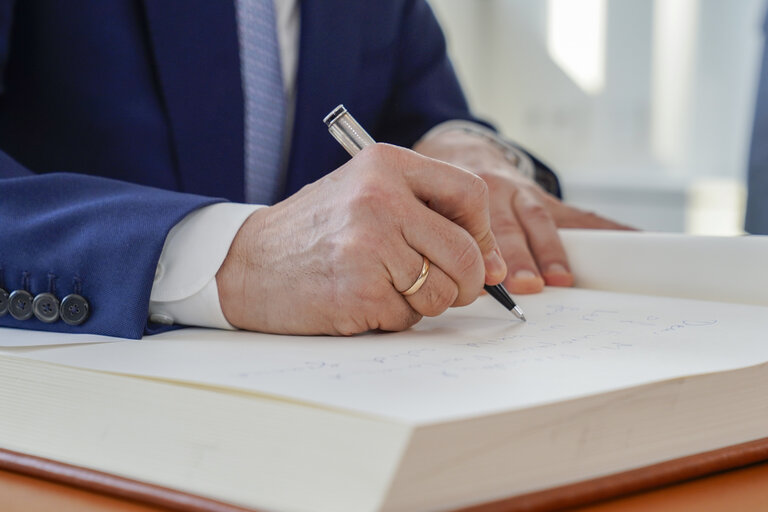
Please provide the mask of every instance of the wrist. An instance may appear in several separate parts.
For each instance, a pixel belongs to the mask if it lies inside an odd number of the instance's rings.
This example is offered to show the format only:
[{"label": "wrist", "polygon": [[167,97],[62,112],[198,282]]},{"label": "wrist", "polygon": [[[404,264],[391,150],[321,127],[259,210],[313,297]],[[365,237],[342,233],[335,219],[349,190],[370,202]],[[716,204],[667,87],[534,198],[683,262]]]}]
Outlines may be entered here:
[{"label": "wrist", "polygon": [[189,214],[174,226],[168,234],[159,259],[150,296],[149,312],[150,320],[155,322],[232,329],[221,312],[215,279],[216,274],[225,259],[236,234],[249,215],[259,206],[223,202],[203,207]]},{"label": "wrist", "polygon": [[254,321],[263,309],[260,304],[254,304],[254,297],[263,297],[260,293],[253,294],[248,292],[255,284],[261,282],[260,275],[261,247],[259,243],[265,223],[264,219],[270,207],[255,210],[243,223],[232,241],[228,252],[215,277],[221,311],[228,322],[239,329],[260,330]]},{"label": "wrist", "polygon": [[456,120],[439,124],[426,133],[414,146],[415,150],[421,152],[421,148],[426,150],[425,154],[438,151],[442,154],[451,154],[452,162],[461,165],[460,160],[469,160],[467,167],[474,171],[478,171],[503,168],[512,168],[518,174],[533,181],[536,173],[535,165],[529,156],[523,151],[501,137],[494,131],[482,125],[468,121]]}]

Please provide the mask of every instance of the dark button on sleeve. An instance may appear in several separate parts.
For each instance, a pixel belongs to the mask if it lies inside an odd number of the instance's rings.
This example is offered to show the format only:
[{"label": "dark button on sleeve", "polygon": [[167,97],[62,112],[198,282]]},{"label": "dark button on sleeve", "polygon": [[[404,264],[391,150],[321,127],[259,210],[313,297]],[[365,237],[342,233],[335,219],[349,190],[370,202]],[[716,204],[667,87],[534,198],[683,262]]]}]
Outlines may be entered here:
[{"label": "dark button on sleeve", "polygon": [[39,320],[45,323],[51,323],[58,320],[60,308],[58,299],[52,293],[41,293],[34,297],[32,308],[35,317]]},{"label": "dark button on sleeve", "polygon": [[0,287],[0,317],[1,317],[7,314],[9,309],[9,293],[4,289]]},{"label": "dark button on sleeve", "polygon": [[27,320],[33,316],[33,307],[32,309],[33,298],[30,293],[24,290],[14,290],[9,297],[9,311],[13,318],[22,321]]},{"label": "dark button on sleeve", "polygon": [[81,324],[89,317],[89,303],[81,296],[77,294],[70,294],[61,301],[60,310],[61,319],[68,325],[76,326]]}]

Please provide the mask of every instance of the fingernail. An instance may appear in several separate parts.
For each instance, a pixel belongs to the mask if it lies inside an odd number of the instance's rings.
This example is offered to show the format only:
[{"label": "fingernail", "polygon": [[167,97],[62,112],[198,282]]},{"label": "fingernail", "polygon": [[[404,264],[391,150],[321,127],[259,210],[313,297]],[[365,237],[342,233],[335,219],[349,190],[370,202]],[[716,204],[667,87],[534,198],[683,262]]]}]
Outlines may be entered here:
[{"label": "fingernail", "polygon": [[544,280],[531,270],[526,269],[522,269],[515,272],[511,279],[508,279],[505,285],[510,292],[514,294],[518,294],[539,293],[543,288],[544,284]]},{"label": "fingernail", "polygon": [[570,273],[562,264],[558,263],[557,263],[550,264],[545,273],[548,274],[570,274]]},{"label": "fingernail", "polygon": [[520,270],[518,270],[514,275],[514,279],[524,280],[537,278],[536,274],[530,270],[524,269]]},{"label": "fingernail", "polygon": [[574,285],[574,278],[570,271],[568,271],[562,264],[554,263],[547,267],[546,271],[543,273],[547,285],[554,286],[563,286],[567,287]]},{"label": "fingernail", "polygon": [[506,275],[507,271],[506,265],[501,255],[500,249],[497,246],[489,255],[487,263],[486,270],[489,276],[499,281],[503,280]]}]

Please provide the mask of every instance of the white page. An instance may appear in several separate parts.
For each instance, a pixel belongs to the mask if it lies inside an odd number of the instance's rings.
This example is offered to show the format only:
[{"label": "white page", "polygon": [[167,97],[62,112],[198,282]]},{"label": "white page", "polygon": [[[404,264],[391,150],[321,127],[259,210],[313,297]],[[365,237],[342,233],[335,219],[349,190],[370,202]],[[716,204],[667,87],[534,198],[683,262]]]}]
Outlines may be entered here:
[{"label": "white page", "polygon": [[768,308],[571,289],[548,289],[540,295],[518,297],[530,322],[521,323],[486,295],[469,307],[455,309],[437,318],[426,319],[407,332],[386,334],[376,333],[348,338],[279,336],[195,329],[171,332],[139,341],[57,348],[28,352],[25,357],[87,368],[232,387],[418,423],[464,417],[529,406],[698,373],[707,373],[768,362]]},{"label": "white page", "polygon": [[591,289],[740,303],[768,306],[768,272],[765,265],[768,260],[768,236],[717,237],[713,236],[695,236],[679,234],[592,230],[560,230],[560,234],[576,279],[576,287]]},{"label": "white page", "polygon": [[0,353],[5,348],[32,348],[48,346],[69,345],[87,343],[106,343],[125,340],[123,338],[119,338],[96,335],[59,333],[21,329],[0,328]]}]

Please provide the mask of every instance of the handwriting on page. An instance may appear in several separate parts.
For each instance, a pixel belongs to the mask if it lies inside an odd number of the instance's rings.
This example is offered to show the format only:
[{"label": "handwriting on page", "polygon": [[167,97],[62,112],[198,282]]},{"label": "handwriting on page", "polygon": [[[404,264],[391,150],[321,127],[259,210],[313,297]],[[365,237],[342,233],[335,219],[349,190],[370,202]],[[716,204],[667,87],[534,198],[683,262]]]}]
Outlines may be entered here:
[{"label": "handwriting on page", "polygon": [[[455,335],[440,335],[450,330],[436,320],[433,327],[419,327],[418,332],[383,334],[373,344],[365,343],[371,338],[347,339],[349,349],[344,357],[313,358],[290,364],[240,372],[236,378],[251,380],[289,376],[308,376],[339,380],[353,380],[364,376],[424,374],[453,379],[479,372],[500,372],[518,368],[595,358],[608,353],[625,352],[629,358],[631,351],[651,345],[664,347],[669,341],[695,343],[696,331],[715,328],[718,324],[718,319],[652,314],[618,309],[581,307],[554,303],[548,305],[526,324],[494,318],[489,322],[482,318],[466,317],[465,323],[484,326],[466,330],[473,334],[458,341]],[[452,322],[463,321],[454,317]]]}]

